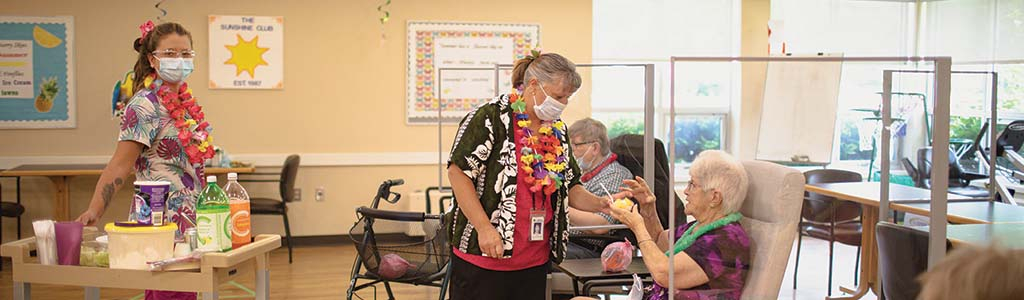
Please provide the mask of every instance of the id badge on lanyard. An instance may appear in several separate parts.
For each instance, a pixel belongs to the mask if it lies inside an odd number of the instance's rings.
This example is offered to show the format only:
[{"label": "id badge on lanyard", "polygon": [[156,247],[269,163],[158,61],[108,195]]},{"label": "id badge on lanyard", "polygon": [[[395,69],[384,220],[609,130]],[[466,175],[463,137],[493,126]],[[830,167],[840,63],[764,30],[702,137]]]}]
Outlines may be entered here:
[{"label": "id badge on lanyard", "polygon": [[[544,232],[546,212],[543,197],[543,191],[536,193],[540,195],[534,197],[533,207],[530,211],[530,241],[542,241],[544,238]],[[537,208],[536,201],[536,197],[542,197],[541,206]]]}]

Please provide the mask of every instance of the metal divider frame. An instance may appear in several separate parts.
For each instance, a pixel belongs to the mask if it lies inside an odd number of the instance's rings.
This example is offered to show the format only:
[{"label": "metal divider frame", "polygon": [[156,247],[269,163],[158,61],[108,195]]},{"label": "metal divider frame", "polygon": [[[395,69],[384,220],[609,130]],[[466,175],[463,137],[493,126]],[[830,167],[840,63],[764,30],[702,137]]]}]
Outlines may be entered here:
[{"label": "metal divider frame", "polygon": [[[991,149],[996,149],[996,138],[997,130],[996,130],[998,111],[997,107],[998,103],[998,72],[992,71],[951,71],[950,74],[966,74],[987,75],[991,75],[990,116],[989,127],[990,145]],[[996,168],[995,159],[989,159],[989,176],[992,184],[989,185],[989,202],[993,201],[997,192],[1001,194],[1009,204],[1016,205],[1015,201],[1013,201],[1005,187],[1000,186],[996,180]],[[886,70],[883,72],[895,73],[915,73],[934,74],[934,70],[913,70],[898,69],[894,70]],[[883,73],[883,80],[887,76]],[[976,146],[981,147],[981,145]]]},{"label": "metal divider frame", "polygon": [[[933,142],[931,180],[932,184],[931,197],[931,211],[929,241],[929,267],[933,266],[945,256],[946,225],[947,221],[948,159],[951,62],[951,57],[816,57],[768,56],[674,56],[669,59],[670,67],[670,125],[675,123],[675,84],[676,62],[833,62],[929,62],[933,64],[935,101],[934,114]],[[883,125],[882,130],[883,138],[882,153],[888,153],[891,122],[891,72],[887,72],[883,82]],[[887,216],[889,211],[889,155],[883,155],[879,213],[881,217]],[[669,151],[670,161],[672,165],[669,169],[670,173],[674,173],[675,157],[674,151]],[[668,291],[674,290],[674,272],[670,271]],[[670,228],[675,228],[674,219],[674,211],[670,210]],[[669,137],[674,136],[675,126],[670,126]],[[669,265],[673,264],[674,253],[669,253]],[[674,148],[674,139],[669,139],[669,150]],[[669,230],[670,240],[674,240],[674,230]],[[669,175],[673,182],[670,186],[674,185],[674,174]]]}]

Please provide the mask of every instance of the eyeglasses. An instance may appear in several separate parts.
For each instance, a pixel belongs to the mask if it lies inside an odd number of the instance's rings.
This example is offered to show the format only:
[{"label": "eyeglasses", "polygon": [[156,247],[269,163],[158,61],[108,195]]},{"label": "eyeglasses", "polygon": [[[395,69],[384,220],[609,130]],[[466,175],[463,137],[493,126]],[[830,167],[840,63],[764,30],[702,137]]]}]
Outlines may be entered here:
[{"label": "eyeglasses", "polygon": [[170,49],[162,50],[153,51],[152,54],[158,57],[165,58],[194,58],[197,53],[193,50],[183,50],[179,51]]},{"label": "eyeglasses", "polygon": [[586,142],[573,143],[572,146],[574,147],[581,147],[579,146],[595,143],[597,143],[597,141],[588,141]]}]

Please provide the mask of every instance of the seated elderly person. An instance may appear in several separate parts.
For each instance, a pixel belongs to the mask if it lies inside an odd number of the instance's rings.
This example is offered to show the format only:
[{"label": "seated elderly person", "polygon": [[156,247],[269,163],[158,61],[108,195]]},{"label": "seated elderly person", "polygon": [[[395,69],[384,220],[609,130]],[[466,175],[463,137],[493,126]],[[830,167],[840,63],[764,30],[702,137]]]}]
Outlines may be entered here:
[{"label": "seated elderly person", "polygon": [[[601,122],[590,118],[585,118],[572,124],[569,128],[574,155],[583,174],[581,181],[586,190],[600,197],[606,197],[610,193],[616,193],[624,186],[624,181],[633,177],[630,171],[616,161],[617,156],[610,151],[607,129]],[[606,243],[602,240],[578,239],[572,239],[568,245],[566,258],[570,259],[589,258],[598,258]],[[616,220],[607,214],[582,211],[569,207],[569,221],[571,226],[587,226],[617,224]],[[577,230],[569,230],[570,236],[584,234],[611,234],[610,230],[591,230],[584,232]]]},{"label": "seated elderly person", "polygon": [[[739,222],[742,216],[738,212],[745,198],[748,186],[747,174],[740,162],[725,152],[719,151],[705,151],[698,155],[690,169],[690,181],[684,193],[687,197],[686,214],[694,217],[696,221],[678,226],[675,230],[675,241],[668,241],[668,230],[663,230],[656,211],[655,198],[646,182],[639,177],[627,181],[628,189],[639,203],[630,209],[611,208],[612,215],[630,228],[635,233],[645,266],[650,271],[655,283],[646,294],[645,299],[739,299],[751,264],[750,240]],[[667,291],[669,271],[674,271],[674,291]],[[667,254],[671,252],[675,254],[673,266],[669,266]]]}]

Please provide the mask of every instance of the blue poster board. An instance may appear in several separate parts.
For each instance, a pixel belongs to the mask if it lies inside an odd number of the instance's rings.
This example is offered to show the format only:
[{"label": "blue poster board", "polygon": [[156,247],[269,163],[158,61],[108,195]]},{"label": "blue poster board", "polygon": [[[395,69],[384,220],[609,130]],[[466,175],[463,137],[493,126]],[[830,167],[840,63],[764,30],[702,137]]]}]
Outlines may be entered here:
[{"label": "blue poster board", "polygon": [[69,16],[65,17],[22,17],[0,16],[0,129],[11,128],[75,128],[75,96],[73,70],[73,18]]}]

